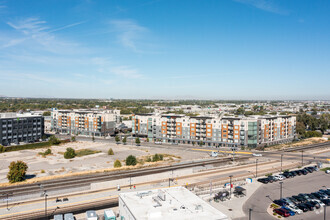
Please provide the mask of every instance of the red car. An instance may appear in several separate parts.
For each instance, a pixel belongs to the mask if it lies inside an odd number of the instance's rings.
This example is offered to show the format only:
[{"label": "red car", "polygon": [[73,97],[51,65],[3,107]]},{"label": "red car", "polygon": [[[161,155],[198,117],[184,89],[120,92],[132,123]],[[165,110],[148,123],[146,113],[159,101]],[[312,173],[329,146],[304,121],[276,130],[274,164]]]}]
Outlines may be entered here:
[{"label": "red car", "polygon": [[285,209],[281,208],[279,209],[274,209],[274,212],[284,217],[289,217],[290,215],[289,211]]}]

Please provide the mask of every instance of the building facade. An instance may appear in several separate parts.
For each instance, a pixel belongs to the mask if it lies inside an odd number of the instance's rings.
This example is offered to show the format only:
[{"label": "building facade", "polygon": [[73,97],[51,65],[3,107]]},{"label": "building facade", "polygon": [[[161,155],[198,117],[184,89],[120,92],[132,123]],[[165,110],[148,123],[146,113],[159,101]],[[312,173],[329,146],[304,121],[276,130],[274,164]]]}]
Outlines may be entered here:
[{"label": "building facade", "polygon": [[40,140],[44,134],[44,118],[39,115],[34,115],[27,113],[23,114],[9,113],[0,113],[0,135],[1,145],[7,146],[13,144],[18,144],[23,142],[26,143],[32,143]]},{"label": "building facade", "polygon": [[260,145],[269,145],[290,142],[295,138],[296,120],[295,116],[262,116],[240,117],[191,117],[183,115],[159,115],[145,114],[143,115],[136,115],[132,116],[133,122],[132,132],[138,136],[142,136],[157,141],[178,143],[197,144],[202,142],[210,146],[241,146],[256,147]]},{"label": "building facade", "polygon": [[120,117],[120,110],[58,110],[54,109],[51,113],[51,130],[57,133],[67,134],[72,135],[100,136],[107,136],[115,134],[116,122],[118,121],[118,117]]}]

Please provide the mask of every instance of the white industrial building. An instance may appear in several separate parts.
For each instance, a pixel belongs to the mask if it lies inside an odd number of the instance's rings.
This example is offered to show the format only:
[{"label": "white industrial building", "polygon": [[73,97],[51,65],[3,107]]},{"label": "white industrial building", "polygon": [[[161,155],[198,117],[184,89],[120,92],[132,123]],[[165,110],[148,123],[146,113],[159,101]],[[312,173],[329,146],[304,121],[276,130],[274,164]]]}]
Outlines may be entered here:
[{"label": "white industrial building", "polygon": [[134,192],[122,193],[119,196],[119,213],[122,220],[142,220],[146,219],[151,220],[170,220],[174,219],[187,220],[201,219],[216,220],[230,220],[227,216],[185,188],[183,187],[174,187],[168,188],[154,190]]}]

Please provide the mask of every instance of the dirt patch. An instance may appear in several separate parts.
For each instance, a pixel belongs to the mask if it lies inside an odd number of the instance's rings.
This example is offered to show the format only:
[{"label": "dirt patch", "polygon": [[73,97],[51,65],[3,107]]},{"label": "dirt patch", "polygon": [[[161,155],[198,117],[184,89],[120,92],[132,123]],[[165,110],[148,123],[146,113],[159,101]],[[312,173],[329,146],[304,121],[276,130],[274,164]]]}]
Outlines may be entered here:
[{"label": "dirt patch", "polygon": [[324,138],[312,137],[314,138],[310,138],[306,139],[296,142],[285,144],[276,145],[265,148],[266,151],[279,150],[287,149],[289,148],[301,146],[315,144],[319,143],[323,143],[327,141],[328,140],[322,139]]}]

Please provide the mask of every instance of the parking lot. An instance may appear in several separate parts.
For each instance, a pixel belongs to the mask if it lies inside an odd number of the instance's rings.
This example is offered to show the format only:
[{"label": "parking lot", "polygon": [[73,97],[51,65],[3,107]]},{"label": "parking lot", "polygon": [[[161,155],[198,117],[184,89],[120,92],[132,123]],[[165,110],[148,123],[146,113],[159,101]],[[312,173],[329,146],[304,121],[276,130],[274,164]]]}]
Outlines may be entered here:
[{"label": "parking lot", "polygon": [[[250,207],[252,209],[251,214],[253,220],[259,220],[276,219],[272,216],[266,210],[273,201],[273,200],[280,199],[281,188],[279,182],[272,182],[274,183],[262,184],[260,187],[248,200],[243,206],[243,210],[248,217]],[[321,189],[329,188],[330,179],[330,175],[321,171],[310,173],[307,175],[303,175],[290,178],[283,180],[282,189],[282,197],[288,197],[293,195],[297,195],[301,193],[311,193],[317,191]],[[291,216],[290,215],[289,219],[300,219],[321,220],[324,216],[323,207],[312,211],[305,212],[299,215]],[[328,206],[328,210],[330,210]]]}]

